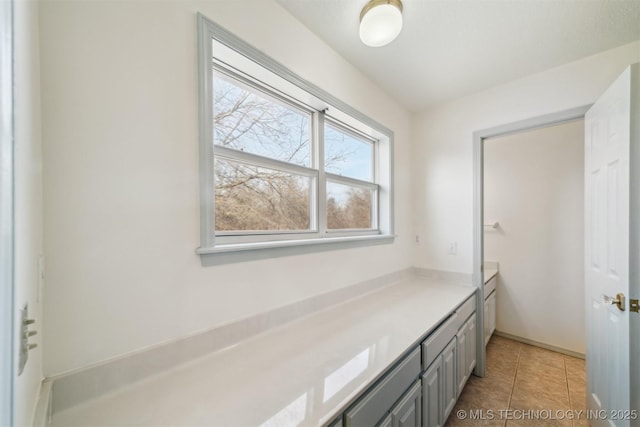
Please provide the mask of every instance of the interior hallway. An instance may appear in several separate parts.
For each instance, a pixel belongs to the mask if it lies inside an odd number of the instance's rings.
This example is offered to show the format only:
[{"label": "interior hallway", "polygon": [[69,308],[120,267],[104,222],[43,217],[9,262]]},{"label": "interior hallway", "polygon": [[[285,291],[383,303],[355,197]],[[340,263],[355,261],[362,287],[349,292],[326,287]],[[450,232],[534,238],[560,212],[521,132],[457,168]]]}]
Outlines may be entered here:
[{"label": "interior hallway", "polygon": [[[494,335],[487,346],[487,369],[485,378],[471,376],[447,422],[445,427],[463,426],[589,426],[586,417],[586,400],[585,361],[580,359],[529,345]],[[577,415],[582,411],[582,419],[569,419]],[[537,415],[547,420],[531,419]]]}]

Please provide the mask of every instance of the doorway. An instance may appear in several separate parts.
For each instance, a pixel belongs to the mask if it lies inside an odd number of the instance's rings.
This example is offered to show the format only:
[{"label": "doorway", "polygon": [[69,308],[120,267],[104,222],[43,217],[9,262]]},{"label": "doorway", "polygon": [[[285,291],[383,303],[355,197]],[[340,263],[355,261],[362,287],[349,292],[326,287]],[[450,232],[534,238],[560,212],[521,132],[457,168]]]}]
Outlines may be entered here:
[{"label": "doorway", "polygon": [[[485,260],[484,255],[484,239],[485,223],[489,218],[484,219],[484,143],[489,139],[519,133],[524,131],[543,128],[567,122],[583,119],[586,112],[590,106],[589,105],[576,108],[482,130],[475,132],[473,136],[474,186],[473,221],[473,283],[478,289],[477,313],[479,324],[484,324],[484,277],[483,264]],[[478,365],[475,373],[480,376],[484,376],[486,367],[486,350],[484,345],[483,328],[478,328],[478,334]]]},{"label": "doorway", "polygon": [[491,266],[499,265],[499,273],[494,281],[497,289],[495,300],[496,334],[525,343],[581,358],[585,355],[585,306],[581,303],[585,297],[584,274],[584,119],[578,119],[553,125],[485,139],[483,156],[484,170],[484,271],[489,272]]}]

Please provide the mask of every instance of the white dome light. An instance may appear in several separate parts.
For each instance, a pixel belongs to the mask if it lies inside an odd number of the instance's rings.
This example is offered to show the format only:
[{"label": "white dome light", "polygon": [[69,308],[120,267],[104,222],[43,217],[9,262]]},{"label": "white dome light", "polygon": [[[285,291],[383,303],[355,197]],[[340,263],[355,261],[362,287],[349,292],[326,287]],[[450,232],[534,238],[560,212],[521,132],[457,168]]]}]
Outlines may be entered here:
[{"label": "white dome light", "polygon": [[400,0],[371,0],[362,10],[360,17],[360,26],[359,33],[361,41],[366,45],[372,47],[380,47],[386,45],[395,39],[399,34],[402,28],[403,19],[402,16],[402,4]]}]

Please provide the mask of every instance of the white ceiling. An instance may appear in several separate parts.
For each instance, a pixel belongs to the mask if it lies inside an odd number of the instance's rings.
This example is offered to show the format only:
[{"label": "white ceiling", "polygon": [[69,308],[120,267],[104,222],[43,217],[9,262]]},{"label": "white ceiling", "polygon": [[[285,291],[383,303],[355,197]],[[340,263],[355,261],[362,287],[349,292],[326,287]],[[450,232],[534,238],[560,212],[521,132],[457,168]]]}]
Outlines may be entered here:
[{"label": "white ceiling", "polygon": [[283,7],[408,109],[412,111],[419,111],[427,107],[553,67],[640,39],[640,0],[404,0],[404,27],[399,37],[389,45],[379,48],[370,48],[360,42],[358,36],[359,13],[368,0],[277,0]]}]

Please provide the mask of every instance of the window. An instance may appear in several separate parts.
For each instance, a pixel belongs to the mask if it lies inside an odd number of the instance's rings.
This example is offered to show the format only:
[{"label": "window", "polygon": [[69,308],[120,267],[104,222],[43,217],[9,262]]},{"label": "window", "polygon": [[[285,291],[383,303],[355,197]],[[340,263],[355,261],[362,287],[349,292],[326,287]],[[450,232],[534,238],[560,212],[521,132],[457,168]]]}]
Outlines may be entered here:
[{"label": "window", "polygon": [[197,252],[203,256],[223,252],[245,252],[291,246],[392,239],[392,132],[292,72],[205,18],[199,15],[200,95],[201,245]]}]

